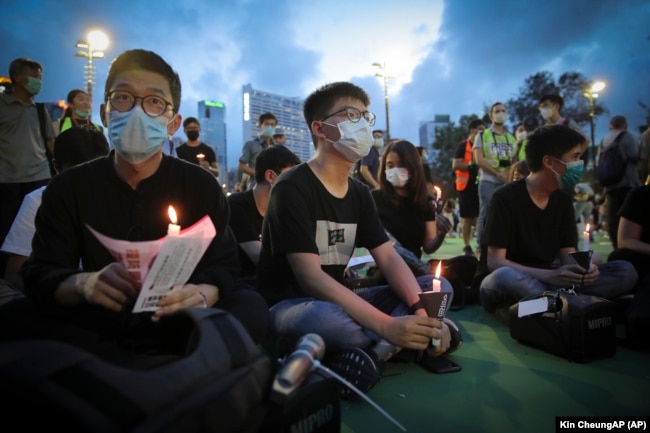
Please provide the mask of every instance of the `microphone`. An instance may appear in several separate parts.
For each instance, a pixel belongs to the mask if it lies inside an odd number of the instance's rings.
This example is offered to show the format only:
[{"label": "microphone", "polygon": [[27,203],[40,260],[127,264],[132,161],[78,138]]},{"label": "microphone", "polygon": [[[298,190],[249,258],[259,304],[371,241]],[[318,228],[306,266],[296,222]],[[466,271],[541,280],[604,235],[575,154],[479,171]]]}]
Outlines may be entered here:
[{"label": "microphone", "polygon": [[283,366],[276,376],[272,388],[273,393],[271,397],[272,401],[276,397],[281,399],[292,393],[296,388],[300,386],[309,373],[313,370],[318,362],[324,356],[325,350],[325,343],[320,335],[313,333],[302,336],[297,344],[295,349],[284,362]]}]

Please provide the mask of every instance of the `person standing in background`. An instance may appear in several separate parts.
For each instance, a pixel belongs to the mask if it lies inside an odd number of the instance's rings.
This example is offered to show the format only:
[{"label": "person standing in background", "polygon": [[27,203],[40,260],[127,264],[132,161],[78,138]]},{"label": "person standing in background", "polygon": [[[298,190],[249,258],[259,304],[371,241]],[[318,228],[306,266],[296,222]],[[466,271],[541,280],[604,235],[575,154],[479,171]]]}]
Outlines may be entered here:
[{"label": "person standing in background", "polygon": [[[9,74],[12,84],[12,93],[0,93],[0,243],[4,242],[6,236],[25,196],[32,191],[47,184],[52,175],[48,155],[52,154],[55,135],[50,116],[42,105],[38,106],[34,98],[42,89],[42,66],[36,61],[26,58],[18,58],[10,63]],[[3,276],[7,258],[6,254],[0,253],[0,277]]]}]

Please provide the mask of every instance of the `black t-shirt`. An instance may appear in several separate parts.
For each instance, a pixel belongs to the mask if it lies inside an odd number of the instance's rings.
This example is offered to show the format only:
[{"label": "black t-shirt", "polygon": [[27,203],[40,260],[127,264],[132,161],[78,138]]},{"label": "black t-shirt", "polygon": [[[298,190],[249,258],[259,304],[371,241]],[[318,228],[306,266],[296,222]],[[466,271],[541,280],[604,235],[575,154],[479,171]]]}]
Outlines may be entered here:
[{"label": "black t-shirt", "polygon": [[543,211],[533,202],[528,192],[525,178],[501,186],[495,191],[489,203],[485,232],[485,238],[488,246],[507,249],[506,258],[522,265],[540,268],[549,268],[558,255],[560,249],[576,247],[578,239],[571,197],[557,189],[550,196],[546,207]]},{"label": "black t-shirt", "polygon": [[426,221],[435,221],[436,216],[432,209],[428,206],[424,212],[419,211],[409,202],[408,198],[402,198],[399,207],[391,207],[385,200],[382,190],[373,190],[371,193],[378,211],[380,219],[387,231],[395,237],[404,247],[412,252],[419,258],[423,254],[421,249],[426,232]]},{"label": "black t-shirt", "polygon": [[[229,196],[228,200],[230,207],[230,219],[229,224],[239,244],[248,242],[261,240],[261,235],[263,216],[259,214],[257,207],[254,200],[253,190],[249,190],[244,192],[235,193]],[[252,276],[256,275],[256,266],[240,246],[239,249],[239,254],[241,266],[241,276]]]},{"label": "black t-shirt", "polygon": [[183,144],[176,149],[176,153],[178,158],[198,165],[197,154],[205,154],[205,161],[211,164],[216,162],[216,155],[213,149],[208,145],[202,142],[198,145],[200,146],[191,147],[186,143]]},{"label": "black t-shirt", "polygon": [[371,250],[388,241],[368,188],[356,179],[348,178],[348,190],[344,198],[333,197],[314,174],[307,163],[303,163],[286,172],[274,183],[262,228],[262,248],[258,270],[258,283],[260,291],[271,304],[283,298],[306,296],[299,288],[294,274],[287,260],[287,253],[312,253],[320,256],[321,269],[342,284],[344,270],[356,247],[363,247]]},{"label": "black t-shirt", "polygon": [[636,188],[629,192],[623,205],[619,212],[619,216],[623,217],[633,222],[642,226],[640,241],[650,244],[650,186],[647,185]]}]

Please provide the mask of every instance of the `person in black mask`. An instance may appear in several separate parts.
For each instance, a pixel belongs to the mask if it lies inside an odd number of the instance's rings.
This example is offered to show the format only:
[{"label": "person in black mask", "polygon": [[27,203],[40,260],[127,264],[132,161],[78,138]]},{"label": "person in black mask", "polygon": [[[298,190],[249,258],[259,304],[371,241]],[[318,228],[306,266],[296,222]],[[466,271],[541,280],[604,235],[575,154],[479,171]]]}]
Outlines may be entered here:
[{"label": "person in black mask", "polygon": [[184,120],[183,125],[184,131],[189,141],[184,143],[176,149],[177,157],[184,160],[201,166],[214,174],[215,178],[219,176],[219,170],[218,163],[216,159],[216,155],[212,147],[205,143],[199,141],[200,129],[200,123],[195,117],[189,117]]}]

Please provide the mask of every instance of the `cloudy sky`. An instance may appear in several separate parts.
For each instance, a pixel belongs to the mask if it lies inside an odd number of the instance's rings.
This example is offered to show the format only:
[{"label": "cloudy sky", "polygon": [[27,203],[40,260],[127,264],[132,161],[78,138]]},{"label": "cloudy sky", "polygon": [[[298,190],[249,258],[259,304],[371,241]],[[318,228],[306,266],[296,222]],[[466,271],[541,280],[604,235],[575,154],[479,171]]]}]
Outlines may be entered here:
[{"label": "cloudy sky", "polygon": [[[357,0],[318,2],[311,0],[187,0],[182,2],[139,0],[113,0],[105,2],[78,0],[0,0],[0,72],[5,75],[11,60],[25,55],[44,64],[44,89],[37,99],[50,102],[64,97],[71,88],[84,87],[84,59],[74,56],[76,41],[97,27],[111,36],[106,60],[97,60],[95,95],[101,95],[110,60],[126,49],[145,48],[161,54],[179,73],[184,87],[180,113],[184,116],[197,116],[197,101],[204,99],[223,101],[227,106],[228,154],[230,168],[234,167],[242,147],[241,87],[245,84],[273,93],[304,98],[320,84],[345,79],[364,87],[374,101],[370,109],[378,115],[377,127],[385,127],[382,80],[376,77],[372,62],[386,63],[389,81],[391,135],[418,142],[418,124],[438,114],[449,114],[455,122],[463,114],[481,114],[486,104],[515,97],[527,76],[546,69],[558,76],[567,71],[579,71],[588,77],[608,82],[601,97],[611,114],[625,114],[631,129],[643,124],[646,114],[637,101],[650,102],[650,0],[536,0],[518,1],[492,0]],[[597,119],[597,142],[607,131],[608,115]],[[97,114],[99,100],[96,96],[94,110]]]}]

